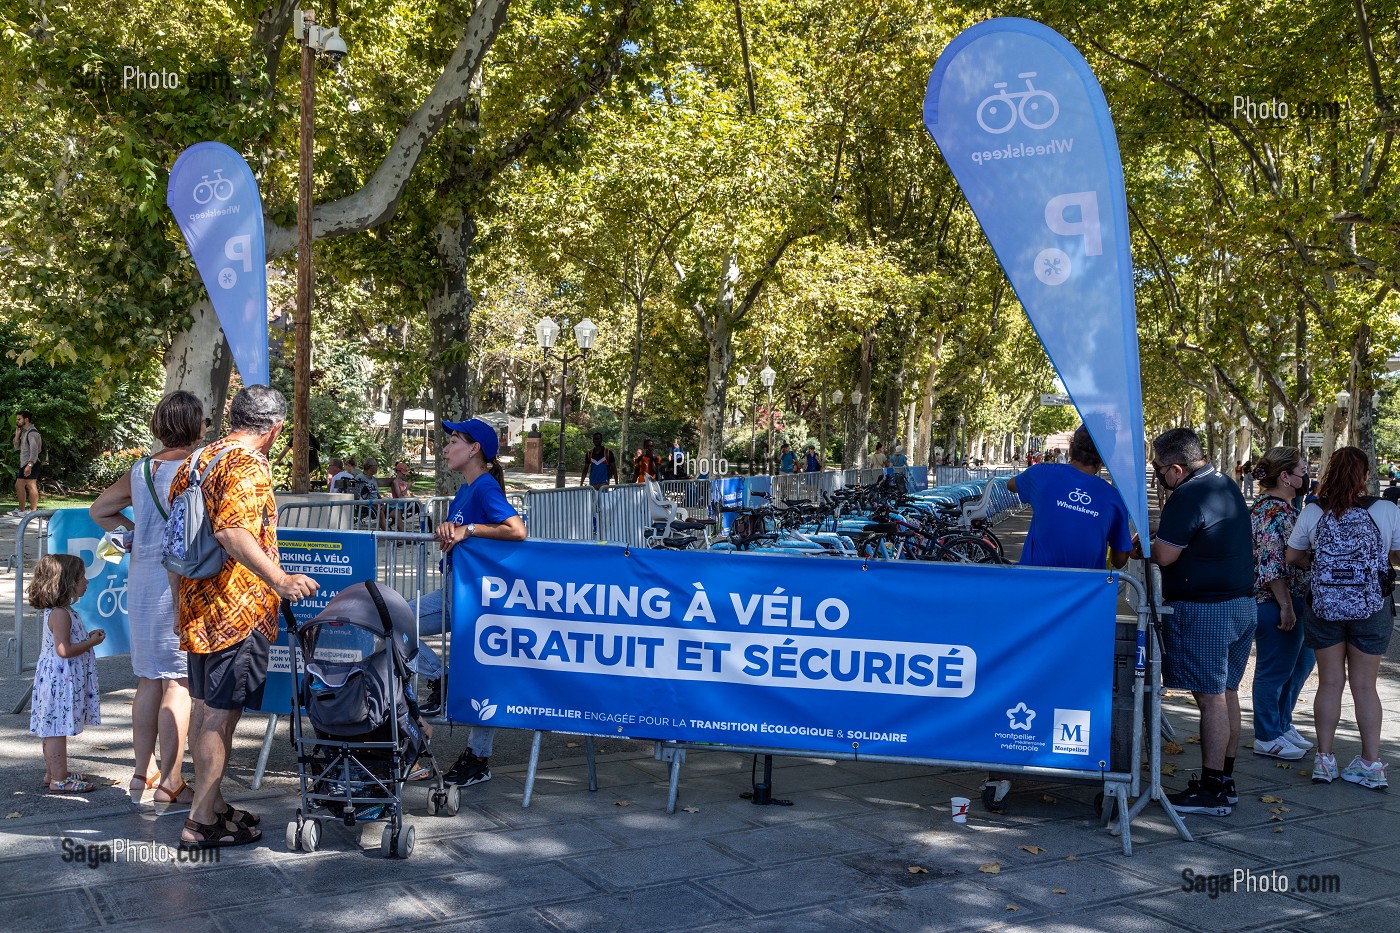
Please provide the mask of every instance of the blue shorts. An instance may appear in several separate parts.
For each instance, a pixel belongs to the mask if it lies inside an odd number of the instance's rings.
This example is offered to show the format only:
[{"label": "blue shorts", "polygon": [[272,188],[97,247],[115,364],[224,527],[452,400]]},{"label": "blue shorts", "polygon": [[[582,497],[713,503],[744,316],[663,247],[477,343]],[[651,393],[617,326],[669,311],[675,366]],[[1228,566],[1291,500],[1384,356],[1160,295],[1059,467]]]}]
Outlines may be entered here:
[{"label": "blue shorts", "polygon": [[1238,690],[1253,646],[1256,623],[1256,603],[1250,596],[1213,603],[1178,601],[1167,603],[1174,612],[1163,620],[1163,682],[1166,687],[1213,695]]}]

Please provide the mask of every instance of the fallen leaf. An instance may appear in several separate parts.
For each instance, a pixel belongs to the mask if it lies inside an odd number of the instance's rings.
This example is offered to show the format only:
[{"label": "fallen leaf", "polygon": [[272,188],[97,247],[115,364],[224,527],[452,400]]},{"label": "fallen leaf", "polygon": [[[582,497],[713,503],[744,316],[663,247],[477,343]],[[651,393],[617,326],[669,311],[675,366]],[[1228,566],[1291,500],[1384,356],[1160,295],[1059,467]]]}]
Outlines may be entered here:
[{"label": "fallen leaf", "polygon": [[1280,827],[1276,827],[1273,831],[1276,833],[1281,833],[1285,831],[1281,825]]},{"label": "fallen leaf", "polygon": [[1290,769],[1292,768],[1291,764],[1286,762],[1276,763],[1275,766],[1277,768],[1286,769]]},{"label": "fallen leaf", "polygon": [[1199,745],[1201,741],[1199,735],[1194,734],[1187,737],[1186,742],[1188,744]]},{"label": "fallen leaf", "polygon": [[576,742],[566,742],[566,748],[575,748],[580,747],[580,743]]},{"label": "fallen leaf", "polygon": [[95,750],[107,751],[110,750],[110,746],[100,744],[93,746]]},{"label": "fallen leaf", "polygon": [[692,806],[689,806],[682,808],[683,812],[690,813],[696,813],[700,812],[700,808]]},{"label": "fallen leaf", "polygon": [[911,874],[926,874],[927,870],[921,866],[913,865],[915,866],[908,866],[906,870]]},{"label": "fallen leaf", "polygon": [[1269,817],[1269,821],[1275,821],[1282,822],[1284,818],[1280,815],[1274,814]]},{"label": "fallen leaf", "polygon": [[1283,806],[1279,806],[1277,807],[1271,808],[1270,812],[1276,814],[1290,812],[1290,808]]},{"label": "fallen leaf", "polygon": [[1041,847],[1030,845],[1020,845],[1020,849],[1034,855],[1043,854],[1046,850]]},{"label": "fallen leaf", "polygon": [[1046,804],[1055,804],[1058,802],[1056,798],[1048,794],[1044,794],[1042,797],[1042,802]]},{"label": "fallen leaf", "polygon": [[1021,909],[1018,905],[1012,904],[1007,904],[1005,908],[1006,911],[1018,911]]},{"label": "fallen leaf", "polygon": [[1169,776],[1174,775],[1178,769],[1177,763],[1169,762],[1160,767],[1161,773]]},{"label": "fallen leaf", "polygon": [[20,818],[23,814],[19,811],[12,811],[6,815],[5,819],[13,819]]},{"label": "fallen leaf", "polygon": [[624,801],[615,801],[612,805],[620,807],[625,807],[630,806],[630,801]]},{"label": "fallen leaf", "polygon": [[1079,861],[1078,857],[1075,855],[1066,856],[1066,861]]},{"label": "fallen leaf", "polygon": [[1175,755],[1183,753],[1184,749],[1180,744],[1174,741],[1169,741],[1162,749],[1163,753],[1171,755]]},{"label": "fallen leaf", "polygon": [[996,862],[991,862],[979,865],[979,872],[991,874],[999,874],[1001,870],[1000,864]]},{"label": "fallen leaf", "polygon": [[1307,769],[1299,769],[1298,772],[1299,774],[1310,777],[1312,772]]},{"label": "fallen leaf", "polygon": [[1052,893],[1059,895],[1065,895],[1069,892],[1065,889],[1054,888],[1056,889],[1052,889]]},{"label": "fallen leaf", "polygon": [[1259,798],[1260,802],[1268,804],[1280,804],[1284,802],[1282,798],[1270,795],[1263,795]]}]

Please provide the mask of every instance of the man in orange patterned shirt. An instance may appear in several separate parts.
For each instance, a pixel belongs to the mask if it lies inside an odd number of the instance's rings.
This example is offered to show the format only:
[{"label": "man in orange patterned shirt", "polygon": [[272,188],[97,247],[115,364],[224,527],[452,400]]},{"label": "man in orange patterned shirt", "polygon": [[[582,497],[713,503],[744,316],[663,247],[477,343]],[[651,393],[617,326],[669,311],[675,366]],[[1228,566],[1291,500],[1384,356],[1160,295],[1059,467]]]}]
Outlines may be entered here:
[{"label": "man in orange patterned shirt", "polygon": [[[228,555],[220,572],[206,579],[178,578],[177,628],[182,648],[188,652],[190,696],[198,702],[191,726],[190,745],[198,779],[191,811],[181,836],[181,847],[232,846],[260,839],[256,815],[233,808],[222,798],[221,785],[234,731],[244,707],[260,705],[272,642],[277,638],[279,599],[294,601],[315,594],[318,584],[308,576],[286,574],[279,565],[276,535],[276,507],[267,455],[282,430],[287,406],[283,395],[266,385],[252,385],[239,392],[230,406],[230,434],[195,454],[203,471],[224,451],[223,455],[203,479],[206,510],[213,533]],[[178,469],[171,486],[171,501],[188,487],[189,460]]]}]

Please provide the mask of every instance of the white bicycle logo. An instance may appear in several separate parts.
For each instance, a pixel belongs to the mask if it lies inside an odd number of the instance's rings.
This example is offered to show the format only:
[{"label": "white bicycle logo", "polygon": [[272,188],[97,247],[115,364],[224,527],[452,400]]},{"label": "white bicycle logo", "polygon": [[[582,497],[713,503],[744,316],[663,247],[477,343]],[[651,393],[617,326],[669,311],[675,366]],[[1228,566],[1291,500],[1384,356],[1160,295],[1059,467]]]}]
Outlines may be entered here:
[{"label": "white bicycle logo", "polygon": [[1089,505],[1092,501],[1091,497],[1081,489],[1076,488],[1076,490],[1067,495],[1067,499],[1072,503],[1083,505]]},{"label": "white bicycle logo", "polygon": [[116,576],[108,576],[108,587],[98,594],[97,603],[98,612],[105,619],[110,618],[120,611],[123,615],[127,613],[127,585],[116,586]]},{"label": "white bicycle logo", "polygon": [[208,175],[202,176],[202,181],[194,186],[193,197],[196,202],[201,205],[207,204],[212,199],[227,201],[233,196],[234,190],[232,181],[222,177],[222,170],[216,168],[214,172],[215,178],[211,181]]},{"label": "white bicycle logo", "polygon": [[993,85],[998,92],[982,100],[977,109],[976,119],[980,127],[989,133],[998,135],[1010,131],[1019,121],[1031,129],[1045,129],[1056,121],[1059,111],[1058,101],[1050,92],[1035,88],[1031,80],[1037,72],[1024,72],[1017,75],[1027,83],[1025,91],[1007,92],[1008,82],[997,82]]}]

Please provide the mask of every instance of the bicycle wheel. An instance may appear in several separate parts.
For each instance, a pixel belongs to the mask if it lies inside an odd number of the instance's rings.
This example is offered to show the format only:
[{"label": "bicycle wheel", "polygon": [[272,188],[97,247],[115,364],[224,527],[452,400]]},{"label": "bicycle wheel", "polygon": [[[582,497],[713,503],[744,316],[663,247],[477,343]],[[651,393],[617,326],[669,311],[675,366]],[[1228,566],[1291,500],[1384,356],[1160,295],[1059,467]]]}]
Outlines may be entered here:
[{"label": "bicycle wheel", "polygon": [[940,543],[945,551],[952,555],[952,559],[962,562],[982,564],[1000,564],[1005,562],[995,549],[980,538],[960,535],[941,539]]}]

